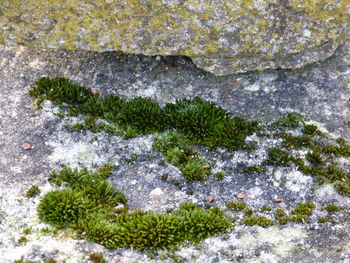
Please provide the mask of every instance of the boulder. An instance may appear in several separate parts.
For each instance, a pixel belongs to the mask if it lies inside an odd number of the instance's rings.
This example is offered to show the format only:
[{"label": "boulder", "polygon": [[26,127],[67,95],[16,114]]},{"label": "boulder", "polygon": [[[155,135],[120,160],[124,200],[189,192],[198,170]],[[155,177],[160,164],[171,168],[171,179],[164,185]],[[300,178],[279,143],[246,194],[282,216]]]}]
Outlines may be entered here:
[{"label": "boulder", "polygon": [[132,54],[175,56],[189,56],[197,66],[217,75],[223,75],[270,68],[297,68],[309,63],[323,60],[332,55],[336,48],[349,36],[350,22],[350,0],[192,0],[188,1],[182,0],[72,0],[68,1],[56,0],[1,0],[0,11],[0,42],[9,45],[24,45],[33,47],[75,49],[99,51],[121,51]]}]

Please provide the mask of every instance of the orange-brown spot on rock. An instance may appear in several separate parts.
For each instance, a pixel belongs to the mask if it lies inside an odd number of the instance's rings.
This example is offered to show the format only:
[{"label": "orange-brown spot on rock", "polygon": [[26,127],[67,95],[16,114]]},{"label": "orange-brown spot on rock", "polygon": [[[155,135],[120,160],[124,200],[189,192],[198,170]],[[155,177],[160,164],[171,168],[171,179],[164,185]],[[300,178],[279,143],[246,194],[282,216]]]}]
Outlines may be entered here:
[{"label": "orange-brown spot on rock", "polygon": [[24,150],[28,150],[31,149],[31,144],[27,143],[23,143],[22,146],[22,147]]},{"label": "orange-brown spot on rock", "polygon": [[245,194],[241,193],[237,193],[239,194],[236,194],[236,197],[239,199],[244,199],[245,198]]}]

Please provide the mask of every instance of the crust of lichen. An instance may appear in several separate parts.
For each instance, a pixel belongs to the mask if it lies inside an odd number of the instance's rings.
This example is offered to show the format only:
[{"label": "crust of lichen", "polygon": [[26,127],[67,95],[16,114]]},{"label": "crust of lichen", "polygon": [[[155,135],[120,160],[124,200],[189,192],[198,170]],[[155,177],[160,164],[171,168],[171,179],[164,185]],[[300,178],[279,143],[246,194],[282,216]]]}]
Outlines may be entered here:
[{"label": "crust of lichen", "polygon": [[[0,42],[14,42],[39,47],[59,47],[69,49],[81,49],[101,51],[108,50],[120,50],[130,53],[142,53],[148,55],[178,55],[210,57],[234,57],[238,54],[272,57],[276,56],[276,48],[283,46],[279,52],[291,53],[300,52],[306,48],[317,46],[330,41],[342,41],[350,21],[349,11],[350,7],[350,0],[333,1],[323,0],[311,1],[289,0],[282,4],[272,0],[239,0],[233,1],[223,0],[215,2],[201,1],[178,2],[170,3],[153,0],[146,1],[140,0],[112,1],[81,1],[73,0],[66,3],[56,0],[29,0],[25,1],[17,0],[6,0],[2,2],[0,24],[5,30],[0,35]],[[288,48],[284,51],[283,44],[289,42]],[[229,44],[221,42],[221,38],[227,39]],[[302,37],[305,29],[310,35]],[[7,39],[10,33],[11,40]]]}]

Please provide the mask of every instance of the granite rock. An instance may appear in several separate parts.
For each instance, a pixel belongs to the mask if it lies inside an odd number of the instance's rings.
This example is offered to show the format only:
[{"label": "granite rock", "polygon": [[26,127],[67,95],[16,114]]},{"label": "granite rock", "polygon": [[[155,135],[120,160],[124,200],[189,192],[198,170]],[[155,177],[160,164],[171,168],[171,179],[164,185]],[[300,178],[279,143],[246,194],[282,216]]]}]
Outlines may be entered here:
[{"label": "granite rock", "polygon": [[63,1],[55,0],[2,0],[0,9],[0,42],[9,45],[22,45],[45,48],[62,48],[71,50],[110,51],[122,51],[129,54],[160,55],[177,55],[190,57],[197,66],[216,75],[221,75],[273,68],[299,68],[309,63],[323,60],[332,55],[338,46],[349,36],[350,20],[350,0],[335,1],[323,0],[222,0],[213,1],[195,0],[190,1],[176,0],[110,0],[102,1],[80,0]]}]

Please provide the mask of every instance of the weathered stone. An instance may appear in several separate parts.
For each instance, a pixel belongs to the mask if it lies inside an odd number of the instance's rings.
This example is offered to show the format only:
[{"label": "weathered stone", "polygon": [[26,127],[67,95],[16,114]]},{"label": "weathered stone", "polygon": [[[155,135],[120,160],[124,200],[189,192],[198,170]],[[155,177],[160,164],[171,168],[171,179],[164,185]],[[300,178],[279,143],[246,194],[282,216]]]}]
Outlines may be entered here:
[{"label": "weathered stone", "polygon": [[134,54],[157,55],[177,55],[190,56],[199,67],[218,75],[272,68],[293,68],[324,59],[330,56],[339,45],[347,38],[350,27],[350,0],[218,0],[214,1],[200,0],[185,1],[181,0],[109,0],[103,1],[81,0],[62,1],[58,0],[2,0],[0,8],[0,42],[10,45],[17,44],[46,48],[58,48],[103,51],[116,50]]}]

